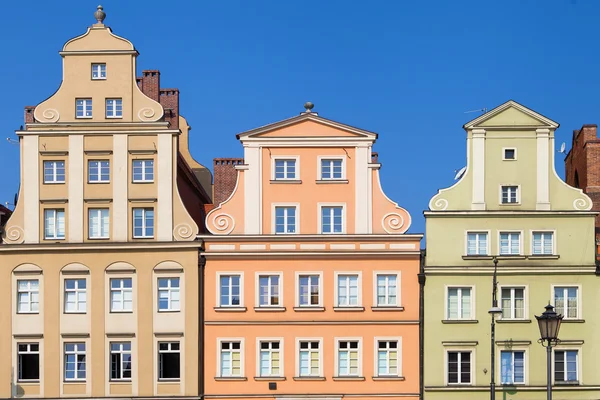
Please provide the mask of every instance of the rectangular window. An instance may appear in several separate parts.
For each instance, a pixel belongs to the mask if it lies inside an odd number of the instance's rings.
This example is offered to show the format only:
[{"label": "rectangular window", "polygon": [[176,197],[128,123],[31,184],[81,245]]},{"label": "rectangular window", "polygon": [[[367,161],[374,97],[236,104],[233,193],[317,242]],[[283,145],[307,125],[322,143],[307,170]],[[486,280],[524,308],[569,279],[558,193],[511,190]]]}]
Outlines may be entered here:
[{"label": "rectangular window", "polygon": [[525,305],[525,301],[524,297],[525,289],[523,288],[514,288],[516,287],[509,288],[505,287],[501,289],[502,313],[502,319],[520,319],[524,318]]},{"label": "rectangular window", "polygon": [[154,208],[133,208],[133,238],[153,238],[154,234]]},{"label": "rectangular window", "polygon": [[241,342],[237,341],[228,342],[224,341],[219,345],[221,346],[220,353],[220,377],[242,377],[242,363]]},{"label": "rectangular window", "polygon": [[94,63],[96,64],[92,64],[92,78],[93,80],[106,79],[106,64],[102,63]]},{"label": "rectangular window", "polygon": [[377,343],[377,376],[398,376],[399,372],[398,367],[399,356],[398,349],[398,341],[394,340],[379,340]]},{"label": "rectangular window", "polygon": [[359,346],[359,341],[338,341],[338,376],[360,376]]},{"label": "rectangular window", "polygon": [[84,381],[86,378],[86,347],[85,343],[65,343],[64,347],[65,351],[64,358],[64,379],[67,381]]},{"label": "rectangular window", "polygon": [[111,372],[110,380],[113,381],[124,380],[128,381],[131,380],[132,357],[131,346],[131,342],[110,342]]},{"label": "rectangular window", "polygon": [[292,159],[276,159],[275,162],[275,177],[274,175],[275,180],[292,180],[297,179],[296,168],[296,160]]},{"label": "rectangular window", "polygon": [[339,206],[325,206],[321,208],[321,233],[328,234],[343,233],[343,207]]},{"label": "rectangular window", "polygon": [[501,203],[504,204],[514,204],[518,203],[518,186],[502,186],[501,189]]},{"label": "rectangular window", "polygon": [[88,211],[89,219],[88,223],[89,227],[89,239],[105,239],[109,238],[109,209],[104,208],[100,209],[90,208]]},{"label": "rectangular window", "polygon": [[92,99],[90,98],[86,98],[82,99],[76,99],[76,118],[92,118]]},{"label": "rectangular window", "polygon": [[260,275],[258,279],[259,279],[259,307],[274,306],[281,306],[280,295],[280,275]]},{"label": "rectangular window", "polygon": [[299,275],[298,279],[299,281],[298,301],[298,305],[302,307],[309,306],[320,306],[320,288],[319,284],[320,276],[318,275]]},{"label": "rectangular window", "polygon": [[133,160],[133,182],[154,182],[154,160],[150,159],[145,160]]},{"label": "rectangular window", "polygon": [[515,160],[516,158],[516,149],[512,148],[506,148],[508,149],[503,149],[503,159],[506,160]]},{"label": "rectangular window", "polygon": [[578,370],[577,366],[578,362],[578,350],[554,350],[554,378],[556,383],[578,383]]},{"label": "rectangular window", "polygon": [[65,239],[65,216],[64,209],[45,209],[44,212],[44,239]]},{"label": "rectangular window", "polygon": [[394,274],[378,274],[376,278],[377,292],[377,306],[382,307],[394,307],[398,306],[398,275]]},{"label": "rectangular window", "polygon": [[521,384],[525,383],[525,351],[515,351],[503,350],[501,353],[501,384]]},{"label": "rectangular window", "polygon": [[470,287],[449,287],[447,290],[448,295],[447,304],[447,319],[471,319],[472,299]]},{"label": "rectangular window", "polygon": [[310,376],[320,376],[320,341],[299,341],[299,374],[301,377]]},{"label": "rectangular window", "polygon": [[44,161],[43,165],[44,167],[44,183],[47,184],[61,183],[65,183],[65,161]]},{"label": "rectangular window", "polygon": [[158,278],[158,311],[180,311],[180,278]]},{"label": "rectangular window", "polygon": [[220,307],[237,307],[241,306],[241,275],[220,275]]},{"label": "rectangular window", "polygon": [[17,313],[39,313],[39,280],[35,279],[36,280],[17,280]]},{"label": "rectangular window", "polygon": [[260,353],[259,357],[260,367],[260,377],[267,377],[271,376],[276,377],[281,376],[281,362],[280,341],[260,341]]},{"label": "rectangular window", "polygon": [[337,307],[350,307],[359,305],[358,292],[359,294],[358,283],[358,275],[337,275]]},{"label": "rectangular window", "polygon": [[533,232],[532,237],[532,245],[533,243],[532,254],[535,255],[551,255],[554,253],[553,248],[553,232]]},{"label": "rectangular window", "polygon": [[343,179],[343,171],[342,167],[343,159],[321,159],[321,180]]},{"label": "rectangular window", "polygon": [[106,118],[122,118],[122,99],[118,98],[120,99],[106,99]]},{"label": "rectangular window", "polygon": [[448,384],[471,384],[471,352],[465,351],[451,351],[447,353],[448,359],[447,372],[448,370]]},{"label": "rectangular window", "polygon": [[575,319],[579,318],[578,313],[578,287],[554,287],[554,301],[555,309],[556,313],[563,315],[565,319]]},{"label": "rectangular window", "polygon": [[110,164],[109,160],[89,160],[88,163],[88,183],[108,183],[110,180]]},{"label": "rectangular window", "polygon": [[180,342],[158,342],[159,350],[159,380],[180,380]]},{"label": "rectangular window", "polygon": [[296,233],[296,207],[286,207],[277,206],[275,209],[275,233],[277,234]]},{"label": "rectangular window", "polygon": [[110,290],[111,312],[132,312],[132,300],[133,296],[132,285],[132,278],[110,278]]},{"label": "rectangular window", "polygon": [[488,234],[485,232],[467,232],[467,255],[488,255]]},{"label": "rectangular window", "polygon": [[65,279],[64,282],[65,293],[64,301],[65,313],[86,313],[86,303],[87,299],[86,288],[86,279]]},{"label": "rectangular window", "polygon": [[39,370],[39,343],[18,343],[18,381],[39,381],[40,377]]},{"label": "rectangular window", "polygon": [[521,254],[520,238],[521,236],[519,232],[515,232],[511,233],[507,232],[500,232],[500,255],[517,255]]}]

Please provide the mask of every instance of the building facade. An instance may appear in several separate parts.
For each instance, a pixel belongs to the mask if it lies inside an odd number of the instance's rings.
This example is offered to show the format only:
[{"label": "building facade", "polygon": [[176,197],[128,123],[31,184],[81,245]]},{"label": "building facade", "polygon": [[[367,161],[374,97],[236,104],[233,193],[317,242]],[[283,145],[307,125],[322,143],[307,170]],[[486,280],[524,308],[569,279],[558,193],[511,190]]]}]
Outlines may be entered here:
[{"label": "building facade", "polygon": [[[537,341],[540,335],[534,315],[540,315],[549,301],[564,318],[559,335],[561,342],[552,352],[552,376],[555,399],[597,399],[600,395],[600,372],[596,365],[594,342],[597,325],[594,309],[599,300],[595,271],[594,216],[591,199],[580,190],[568,186],[557,176],[554,166],[554,132],[559,127],[557,123],[513,101],[509,101],[465,125],[467,136],[467,165],[465,173],[454,186],[441,190],[431,199],[426,216],[427,247],[424,321],[425,381],[425,399],[489,399],[491,375],[491,352],[495,355],[495,381],[497,385],[497,399],[540,399],[546,395],[546,351]],[[495,342],[491,348],[490,332],[494,257],[497,261],[498,286],[497,299],[503,313],[497,318]]]},{"label": "building facade", "polygon": [[105,14],[100,6],[94,15],[98,21],[83,34],[68,41],[62,48],[63,79],[58,90],[44,102],[25,109],[25,128],[17,132],[21,154],[21,178],[19,200],[5,230],[0,255],[3,267],[0,292],[5,305],[0,332],[0,397],[143,397],[166,396],[179,398],[196,397],[201,393],[199,317],[199,291],[202,275],[198,273],[198,233],[204,232],[204,204],[210,203],[210,182],[206,186],[206,169],[193,161],[187,147],[188,124],[179,114],[179,90],[160,88],[159,71],[146,71],[136,80],[136,50],[131,42],[114,34],[103,22]]},{"label": "building facade", "polygon": [[306,111],[294,117],[237,135],[244,148],[244,159],[215,159],[215,199],[226,199],[207,215],[206,224],[212,235],[203,235],[205,259],[204,333],[205,349],[205,399],[342,399],[417,399],[419,395],[419,301],[420,235],[405,233],[411,223],[410,215],[385,196],[380,185],[378,156],[371,151],[377,134],[323,118],[311,111],[312,103],[306,103]]}]

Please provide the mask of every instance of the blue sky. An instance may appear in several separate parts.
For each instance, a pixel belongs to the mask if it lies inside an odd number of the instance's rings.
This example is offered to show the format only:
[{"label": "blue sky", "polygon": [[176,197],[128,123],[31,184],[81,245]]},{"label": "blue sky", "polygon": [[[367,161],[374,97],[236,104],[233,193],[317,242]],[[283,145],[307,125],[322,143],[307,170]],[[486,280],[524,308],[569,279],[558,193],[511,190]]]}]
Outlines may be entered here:
[{"label": "blue sky", "polygon": [[[242,157],[242,149],[234,134],[299,114],[309,99],[321,116],[380,133],[375,148],[383,165],[381,173],[385,193],[413,214],[412,232],[424,232],[423,212],[437,189],[453,184],[454,171],[465,165],[465,134],[461,125],[481,114],[465,111],[495,107],[511,98],[560,123],[556,143],[566,142],[569,149],[573,129],[600,121],[598,17],[600,13],[600,2],[588,0],[406,1],[221,1],[177,0],[168,2],[153,0],[135,1],[109,0],[101,2],[108,16],[105,22],[118,35],[131,39],[140,53],[137,69],[160,69],[162,86],[181,89],[181,111],[192,126],[191,151],[200,162],[211,167],[213,157]],[[61,81],[61,59],[58,53],[65,41],[80,34],[92,23],[97,1],[63,0],[56,2],[4,2],[0,16],[4,56],[0,68],[3,92],[0,101],[3,117],[0,121],[2,133],[10,138],[23,122],[23,106],[37,104],[53,93]],[[19,148],[2,139],[0,202],[11,202],[19,184]],[[563,157],[557,153],[557,171],[563,176]]]}]

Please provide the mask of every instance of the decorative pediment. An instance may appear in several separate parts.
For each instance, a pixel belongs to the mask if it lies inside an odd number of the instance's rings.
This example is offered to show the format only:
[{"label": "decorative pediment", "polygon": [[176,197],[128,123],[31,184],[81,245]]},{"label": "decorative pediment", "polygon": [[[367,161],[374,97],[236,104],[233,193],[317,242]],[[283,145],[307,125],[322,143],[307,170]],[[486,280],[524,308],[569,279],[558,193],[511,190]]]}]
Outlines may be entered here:
[{"label": "decorative pediment", "polygon": [[554,129],[558,128],[559,124],[536,112],[512,100],[510,100],[479,117],[467,123],[463,127],[467,130],[480,127],[488,129],[496,127],[505,129],[510,127],[519,128],[533,127]]}]

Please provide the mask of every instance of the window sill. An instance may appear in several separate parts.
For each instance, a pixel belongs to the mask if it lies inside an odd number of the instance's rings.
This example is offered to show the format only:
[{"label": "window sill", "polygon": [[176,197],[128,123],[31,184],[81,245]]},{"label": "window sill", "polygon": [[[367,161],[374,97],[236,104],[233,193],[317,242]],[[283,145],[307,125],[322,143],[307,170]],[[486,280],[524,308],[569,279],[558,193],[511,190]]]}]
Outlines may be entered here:
[{"label": "window sill", "polygon": [[264,306],[260,307],[254,307],[254,311],[257,312],[282,312],[286,311],[286,307]]},{"label": "window sill", "polygon": [[178,383],[182,380],[179,378],[159,378],[158,381],[158,383]]},{"label": "window sill", "polygon": [[109,119],[121,119],[124,117],[120,116],[107,116],[104,118]]},{"label": "window sill", "polygon": [[513,255],[509,254],[503,254],[505,255],[500,255],[496,257],[499,260],[523,260],[527,258],[525,255],[517,254]]},{"label": "window sill", "polygon": [[365,310],[365,307],[360,306],[340,307],[339,306],[333,308],[334,311],[343,312],[360,312]]},{"label": "window sill", "polygon": [[162,314],[165,313],[178,313],[182,311],[180,310],[162,310],[158,309],[157,312]]},{"label": "window sill", "polygon": [[512,202],[508,203],[499,203],[499,206],[519,206],[522,204],[519,202]]},{"label": "window sill", "polygon": [[530,255],[526,257],[531,260],[555,260],[560,258],[560,256],[558,255]]},{"label": "window sill", "polygon": [[372,311],[377,312],[396,311],[404,311],[404,307],[400,306],[372,306],[371,309]]},{"label": "window sill", "polygon": [[44,181],[44,184],[53,185],[60,184],[64,184],[67,182],[63,181]]},{"label": "window sill", "polygon": [[63,383],[67,385],[72,384],[77,384],[86,383],[86,379],[74,379],[66,380],[67,379],[63,380]]},{"label": "window sill", "polygon": [[110,181],[89,181],[86,183],[90,184],[94,184],[92,185],[99,184],[110,184]]},{"label": "window sill", "polygon": [[473,319],[463,319],[465,320],[457,319],[446,319],[441,321],[444,324],[476,324],[480,321]]},{"label": "window sill", "polygon": [[39,311],[17,311],[17,315],[35,315],[40,314]]},{"label": "window sill", "polygon": [[577,386],[580,384],[579,381],[562,381],[556,382],[555,380],[554,385],[559,386]]},{"label": "window sill", "polygon": [[109,383],[114,384],[131,384],[132,382],[132,380],[130,379],[123,379],[119,380],[109,380]]},{"label": "window sill", "polygon": [[110,239],[110,237],[88,237],[88,240],[95,241],[105,241]]},{"label": "window sill", "polygon": [[299,377],[293,377],[293,380],[296,381],[325,381],[326,379],[325,377],[313,376],[303,376]]},{"label": "window sill", "polygon": [[85,311],[64,311],[63,314],[68,315],[84,315],[88,313]]},{"label": "window sill", "polygon": [[332,378],[334,382],[335,381],[364,381],[365,379],[365,377],[355,376],[347,376],[349,377],[343,376],[336,376]]},{"label": "window sill", "polygon": [[134,312],[131,310],[110,310],[109,313],[112,314],[131,314]]},{"label": "window sill", "polygon": [[498,319],[497,318],[496,323],[530,323],[533,321],[530,319]]},{"label": "window sill", "polygon": [[245,377],[214,377],[215,381],[247,381],[247,378]]},{"label": "window sill", "polygon": [[19,384],[26,385],[32,384],[30,385],[39,385],[41,381],[39,380],[17,380],[18,385]]},{"label": "window sill", "polygon": [[323,179],[319,180],[315,180],[316,184],[347,184],[350,182],[346,179]]},{"label": "window sill", "polygon": [[463,255],[462,258],[464,260],[492,260],[493,258],[493,256],[485,255]]},{"label": "window sill", "polygon": [[566,323],[585,323],[585,319],[569,319],[563,318],[561,322],[561,324]]},{"label": "window sill", "polygon": [[405,377],[401,376],[376,376],[372,377],[373,382],[374,381],[404,381],[405,379]]},{"label": "window sill", "polygon": [[154,183],[153,179],[152,181],[135,181],[135,180],[131,182],[134,184],[152,184]]},{"label": "window sill", "polygon": [[270,180],[270,183],[273,184],[301,184],[302,182],[301,180],[291,179],[278,179],[274,180]]},{"label": "window sill", "polygon": [[244,307],[214,307],[214,311],[219,312],[246,312],[248,308]]},{"label": "window sill", "polygon": [[325,307],[317,306],[296,306],[298,307],[294,307],[294,311],[305,312],[321,312],[325,311]]},{"label": "window sill", "polygon": [[260,376],[262,377],[254,377],[254,380],[257,381],[285,381],[286,379],[285,377],[277,376],[270,377],[264,376]]}]

